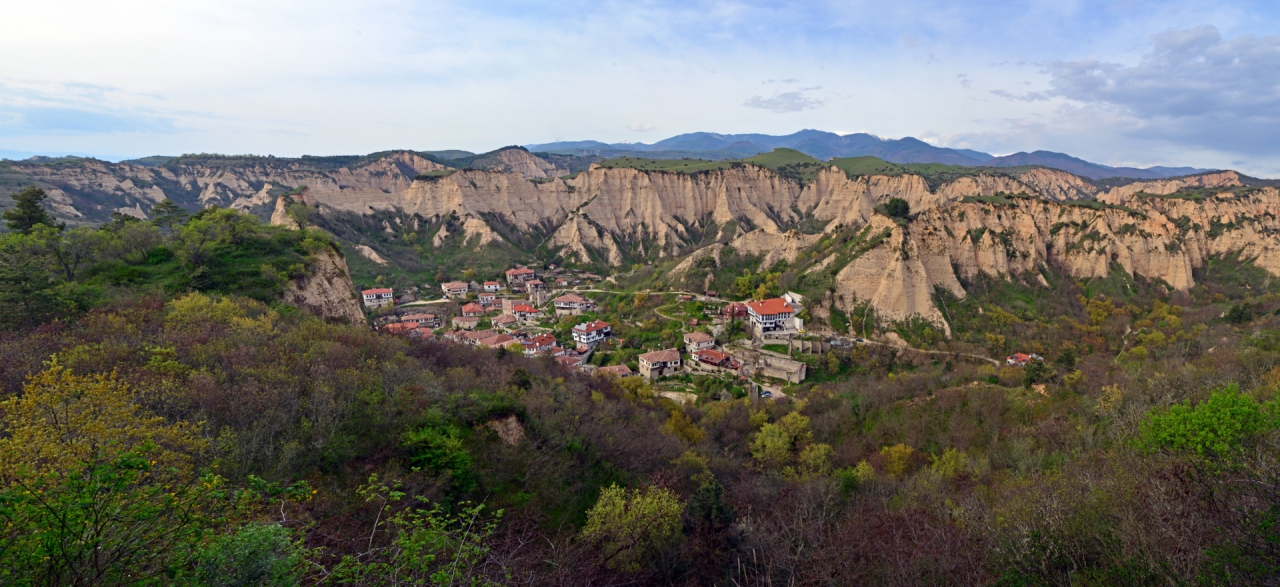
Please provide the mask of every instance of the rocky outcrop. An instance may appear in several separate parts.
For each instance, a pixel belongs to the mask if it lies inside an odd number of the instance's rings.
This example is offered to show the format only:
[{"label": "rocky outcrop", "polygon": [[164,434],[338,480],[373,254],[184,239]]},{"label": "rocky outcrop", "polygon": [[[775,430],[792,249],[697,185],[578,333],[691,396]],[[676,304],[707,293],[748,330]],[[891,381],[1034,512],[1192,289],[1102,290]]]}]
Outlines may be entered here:
[{"label": "rocky outcrop", "polygon": [[570,173],[569,169],[557,167],[554,163],[536,156],[523,149],[513,148],[502,150],[488,157],[497,161],[485,167],[491,170],[520,175],[527,179],[538,179],[559,177]]},{"label": "rocky outcrop", "polygon": [[1235,253],[1280,276],[1280,223],[1273,211],[1280,208],[1280,190],[1269,188],[1245,195],[1224,194],[1199,200],[1150,197],[1130,201],[1128,208],[1077,205],[1028,198],[1014,200],[1012,205],[961,203],[924,212],[904,227],[877,215],[869,223],[873,233],[888,230],[890,236],[842,269],[836,276],[835,307],[847,311],[868,300],[880,317],[899,321],[916,314],[947,330],[944,318],[934,307],[929,295],[939,286],[960,297],[966,295],[958,279],[971,279],[980,273],[1044,284],[1039,268],[1049,266],[1078,279],[1105,278],[1114,270],[1163,282],[1175,290],[1186,290],[1195,284],[1192,269],[1203,266],[1208,256]]},{"label": "rocky outcrop", "polygon": [[1138,194],[1168,195],[1187,188],[1215,188],[1238,187],[1243,186],[1238,173],[1231,171],[1223,171],[1173,179],[1137,182],[1113,188],[1097,196],[1099,200],[1112,205],[1126,205],[1135,199]]},{"label": "rocky outcrop", "polygon": [[328,249],[315,255],[309,262],[307,274],[290,281],[286,286],[282,300],[321,317],[361,324],[365,319],[359,303],[355,296],[355,287],[349,276],[349,272],[346,262],[338,252]]}]

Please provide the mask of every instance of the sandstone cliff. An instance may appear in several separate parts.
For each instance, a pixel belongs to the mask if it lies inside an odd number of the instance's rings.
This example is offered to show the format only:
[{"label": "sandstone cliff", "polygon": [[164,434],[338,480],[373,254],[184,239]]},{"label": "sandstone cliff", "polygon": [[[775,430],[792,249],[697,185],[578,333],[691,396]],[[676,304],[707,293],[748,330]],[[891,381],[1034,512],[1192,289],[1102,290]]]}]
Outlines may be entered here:
[{"label": "sandstone cliff", "polygon": [[354,324],[363,323],[365,319],[359,303],[355,296],[355,287],[350,278],[347,264],[340,254],[332,250],[327,250],[314,256],[308,268],[308,274],[288,282],[282,298],[285,302],[299,307],[319,316],[332,319],[344,320]]},{"label": "sandstone cliff", "polygon": [[918,314],[946,330],[945,321],[929,297],[935,287],[943,287],[959,297],[966,295],[957,278],[972,278],[979,273],[1043,283],[1037,271],[1048,265],[1076,278],[1106,278],[1114,268],[1152,280],[1161,280],[1174,290],[1186,290],[1195,284],[1192,269],[1203,266],[1208,256],[1238,252],[1268,271],[1280,275],[1280,223],[1273,211],[1280,208],[1280,192],[1273,187],[1243,195],[1226,194],[1198,200],[1150,197],[1129,201],[1129,209],[1051,202],[1033,198],[1015,199],[1011,205],[994,206],[981,203],[960,203],[924,212],[904,228],[878,215],[869,224],[875,230],[889,229],[890,237],[843,268],[836,277],[836,308],[850,311],[862,301],[870,301],[880,317],[899,321]]}]

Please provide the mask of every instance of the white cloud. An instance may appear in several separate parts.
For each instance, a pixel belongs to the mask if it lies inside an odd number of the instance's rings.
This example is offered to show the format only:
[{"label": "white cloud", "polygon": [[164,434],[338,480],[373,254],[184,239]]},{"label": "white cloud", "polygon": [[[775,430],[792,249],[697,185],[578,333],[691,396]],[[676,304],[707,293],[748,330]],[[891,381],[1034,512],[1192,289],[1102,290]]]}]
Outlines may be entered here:
[{"label": "white cloud", "polygon": [[646,132],[657,129],[656,127],[649,123],[645,123],[635,122],[637,123],[632,123],[627,126],[628,130],[636,132]]},{"label": "white cloud", "polygon": [[743,105],[747,107],[767,110],[778,113],[787,113],[819,108],[823,105],[822,101],[806,96],[807,89],[802,91],[780,93],[768,98],[757,95],[748,99]]}]

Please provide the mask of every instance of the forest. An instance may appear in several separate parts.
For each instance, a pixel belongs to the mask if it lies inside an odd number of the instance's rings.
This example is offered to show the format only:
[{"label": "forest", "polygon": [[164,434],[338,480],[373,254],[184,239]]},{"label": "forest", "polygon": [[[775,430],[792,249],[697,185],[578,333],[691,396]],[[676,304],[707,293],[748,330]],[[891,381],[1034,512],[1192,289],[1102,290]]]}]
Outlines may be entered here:
[{"label": "forest", "polygon": [[[616,379],[570,371],[547,357],[393,336],[356,324],[325,320],[277,301],[286,281],[305,272],[311,255],[335,246],[324,233],[263,226],[256,218],[228,210],[159,214],[147,221],[120,218],[99,228],[64,229],[19,199],[0,238],[0,585],[1274,585],[1280,573],[1280,286],[1246,259],[1213,259],[1188,293],[1118,275],[1114,281],[1082,282],[1055,275],[1052,289],[981,277],[963,301],[938,295],[958,339],[1000,358],[1010,351],[1038,352],[1046,361],[1017,366],[869,345],[834,350],[815,364],[830,371],[771,401],[727,396],[678,405],[638,378]],[[891,324],[919,348],[948,349],[935,332]]]}]

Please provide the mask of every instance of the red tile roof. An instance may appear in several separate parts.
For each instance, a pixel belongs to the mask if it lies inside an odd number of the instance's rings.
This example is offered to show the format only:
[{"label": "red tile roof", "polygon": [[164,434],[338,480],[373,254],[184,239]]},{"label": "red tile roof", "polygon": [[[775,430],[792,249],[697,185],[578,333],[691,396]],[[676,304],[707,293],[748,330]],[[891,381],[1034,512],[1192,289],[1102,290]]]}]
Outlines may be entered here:
[{"label": "red tile roof", "polygon": [[597,370],[597,372],[616,376],[625,376],[633,373],[627,365],[613,365],[615,366],[602,367]]},{"label": "red tile roof", "polygon": [[705,362],[718,363],[730,358],[730,355],[716,350],[707,349],[695,352],[694,356]]},{"label": "red tile roof", "polygon": [[589,333],[611,327],[608,323],[597,320],[574,326],[572,330],[583,333]]},{"label": "red tile roof", "polygon": [[465,313],[482,313],[485,311],[484,307],[479,304],[473,302],[465,304],[461,307],[461,311]]},{"label": "red tile roof", "polygon": [[701,332],[691,332],[684,334],[685,343],[697,343],[712,342],[716,339],[709,334]]},{"label": "red tile roof", "polygon": [[506,271],[506,275],[509,276],[533,274],[535,272],[527,268],[521,267],[520,268],[510,269]]},{"label": "red tile roof", "polygon": [[513,306],[512,311],[516,313],[536,313],[537,309],[527,304],[517,304]]},{"label": "red tile roof", "polygon": [[749,309],[758,315],[774,315],[794,312],[792,306],[782,298],[774,298],[770,299],[747,303]]},{"label": "red tile roof", "polygon": [[571,293],[570,293],[554,298],[553,302],[558,303],[568,303],[581,304],[587,302],[587,300],[581,296]]},{"label": "red tile roof", "polygon": [[453,281],[455,282],[449,282],[442,284],[442,287],[446,289],[466,289],[469,285],[465,282]]},{"label": "red tile roof", "polygon": [[392,294],[393,290],[390,288],[377,288],[373,289],[363,290],[362,293],[364,295],[387,294]]}]

